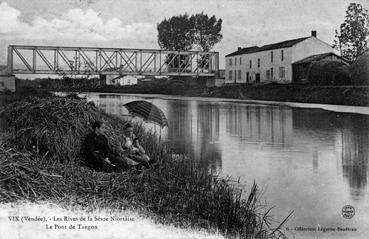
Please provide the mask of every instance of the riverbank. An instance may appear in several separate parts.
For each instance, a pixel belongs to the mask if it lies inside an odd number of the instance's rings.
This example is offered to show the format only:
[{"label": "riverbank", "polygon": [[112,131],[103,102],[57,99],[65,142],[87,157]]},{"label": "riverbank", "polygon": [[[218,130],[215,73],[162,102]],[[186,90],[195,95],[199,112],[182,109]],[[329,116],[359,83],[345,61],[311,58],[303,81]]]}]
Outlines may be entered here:
[{"label": "riverbank", "polygon": [[199,167],[196,162],[184,156],[176,156],[166,152],[153,134],[144,131],[142,125],[135,125],[135,133],[142,141],[150,156],[159,161],[160,168],[146,170],[141,173],[130,171],[119,173],[97,172],[81,165],[80,151],[84,136],[88,133],[91,121],[102,120],[107,126],[107,134],[111,140],[111,146],[114,150],[121,139],[122,126],[127,122],[107,114],[85,100],[74,97],[65,98],[46,95],[41,97],[19,98],[13,95],[15,102],[6,104],[0,111],[1,128],[8,134],[1,146],[0,179],[5,182],[1,195],[1,203],[24,200],[37,202],[41,200],[55,203],[59,205],[73,205],[80,206],[92,211],[104,208],[119,210],[134,210],[152,218],[159,223],[170,224],[186,228],[204,228],[208,230],[218,230],[223,233],[234,233],[242,235],[265,236],[273,231],[265,222],[267,216],[259,210],[257,198],[258,192],[256,185],[248,192],[248,197],[242,196],[242,189],[230,180],[221,178]]},{"label": "riverbank", "polygon": [[329,104],[336,105],[369,106],[369,86],[314,86],[298,84],[276,84],[276,83],[256,85],[235,84],[229,85],[225,85],[221,87],[205,87],[204,84],[183,84],[176,82],[160,84],[151,83],[151,85],[141,86],[137,85],[133,86],[103,86],[88,90],[103,93],[129,93],[152,94],[158,94],[175,95],[195,97],[210,97],[234,99],[272,101],[289,102],[306,103]]},{"label": "riverbank", "polygon": [[81,79],[76,79],[72,82],[71,80],[42,79],[33,81],[17,79],[17,91],[31,91],[35,89],[42,89],[51,91],[72,92],[88,92],[111,93],[153,94],[172,95],[194,97],[205,97],[252,100],[305,103],[341,105],[360,106],[369,106],[369,86],[363,85],[323,85],[323,86],[303,84],[280,84],[276,83],[260,84],[227,84],[220,87],[208,87],[205,79],[177,79],[169,80],[157,79],[136,85],[126,86],[119,86],[96,84],[95,80]]}]

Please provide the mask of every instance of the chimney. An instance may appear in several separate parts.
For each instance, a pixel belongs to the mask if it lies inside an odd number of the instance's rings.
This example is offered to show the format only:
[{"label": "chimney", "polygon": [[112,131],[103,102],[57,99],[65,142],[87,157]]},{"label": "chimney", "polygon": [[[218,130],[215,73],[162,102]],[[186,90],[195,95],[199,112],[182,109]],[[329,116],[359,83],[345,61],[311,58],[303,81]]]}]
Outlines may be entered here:
[{"label": "chimney", "polygon": [[240,51],[242,48],[243,47],[238,47],[238,51]]},{"label": "chimney", "polygon": [[317,36],[317,31],[313,30],[311,33],[311,36],[316,38]]}]

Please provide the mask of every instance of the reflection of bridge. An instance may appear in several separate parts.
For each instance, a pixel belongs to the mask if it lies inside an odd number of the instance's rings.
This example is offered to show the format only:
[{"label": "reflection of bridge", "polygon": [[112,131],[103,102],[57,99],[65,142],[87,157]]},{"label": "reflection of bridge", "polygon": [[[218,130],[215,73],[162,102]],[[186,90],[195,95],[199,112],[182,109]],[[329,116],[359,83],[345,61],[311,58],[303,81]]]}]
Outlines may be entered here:
[{"label": "reflection of bridge", "polygon": [[11,45],[8,48],[8,74],[49,74],[72,75],[150,75],[155,76],[159,75],[168,76],[176,75],[191,76],[217,76],[219,68],[219,52],[175,51],[138,49],[79,47],[38,46]]}]

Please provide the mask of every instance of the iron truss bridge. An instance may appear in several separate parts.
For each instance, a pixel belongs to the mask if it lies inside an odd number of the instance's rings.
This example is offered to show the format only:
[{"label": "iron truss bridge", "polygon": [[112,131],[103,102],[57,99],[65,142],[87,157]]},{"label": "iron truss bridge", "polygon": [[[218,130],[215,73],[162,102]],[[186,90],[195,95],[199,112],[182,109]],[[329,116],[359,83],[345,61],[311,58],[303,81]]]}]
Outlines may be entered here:
[{"label": "iron truss bridge", "polygon": [[173,51],[146,49],[101,48],[89,47],[73,47],[43,46],[9,45],[8,50],[7,69],[9,74],[47,74],[70,75],[146,75],[157,76],[161,75],[166,76],[182,75],[187,76],[217,76],[219,69],[219,52],[181,51]]}]

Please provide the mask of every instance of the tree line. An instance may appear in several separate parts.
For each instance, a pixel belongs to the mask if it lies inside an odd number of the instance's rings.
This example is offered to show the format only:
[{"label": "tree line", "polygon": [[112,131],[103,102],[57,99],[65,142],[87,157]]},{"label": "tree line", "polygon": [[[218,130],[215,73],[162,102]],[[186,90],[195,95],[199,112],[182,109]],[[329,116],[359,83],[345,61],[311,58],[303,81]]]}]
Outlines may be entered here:
[{"label": "tree line", "polygon": [[[209,16],[203,12],[191,15],[185,14],[171,17],[163,20],[157,24],[158,36],[158,43],[161,49],[175,51],[187,51],[191,50],[204,51],[209,51],[213,49],[216,44],[222,40],[223,36],[221,32],[222,28],[222,19],[217,19],[215,15]],[[335,38],[333,46],[338,50],[345,59],[352,62],[363,53],[368,50],[369,34],[369,15],[368,10],[358,3],[350,3],[347,9],[344,21],[339,28],[335,30]],[[174,59],[168,59],[169,61]]]},{"label": "tree line", "polygon": [[[176,16],[164,20],[157,24],[158,36],[158,43],[161,49],[173,51],[191,51],[189,50],[203,51],[207,52],[213,49],[213,47],[224,37],[221,33],[222,25],[222,19],[217,19],[215,15],[209,16],[203,13],[194,14],[190,16],[187,14]],[[186,55],[169,54],[165,60],[166,64],[175,71],[180,71],[189,70],[188,67],[193,59]],[[209,61],[208,56],[202,55],[197,61],[198,68],[207,69],[209,66]]]},{"label": "tree line", "polygon": [[361,4],[355,3],[350,3],[346,11],[345,20],[340,26],[340,28],[335,30],[335,36],[334,47],[339,50],[342,56],[351,62],[355,60],[366,51],[368,50],[369,34],[369,17],[368,10],[364,8]]}]

